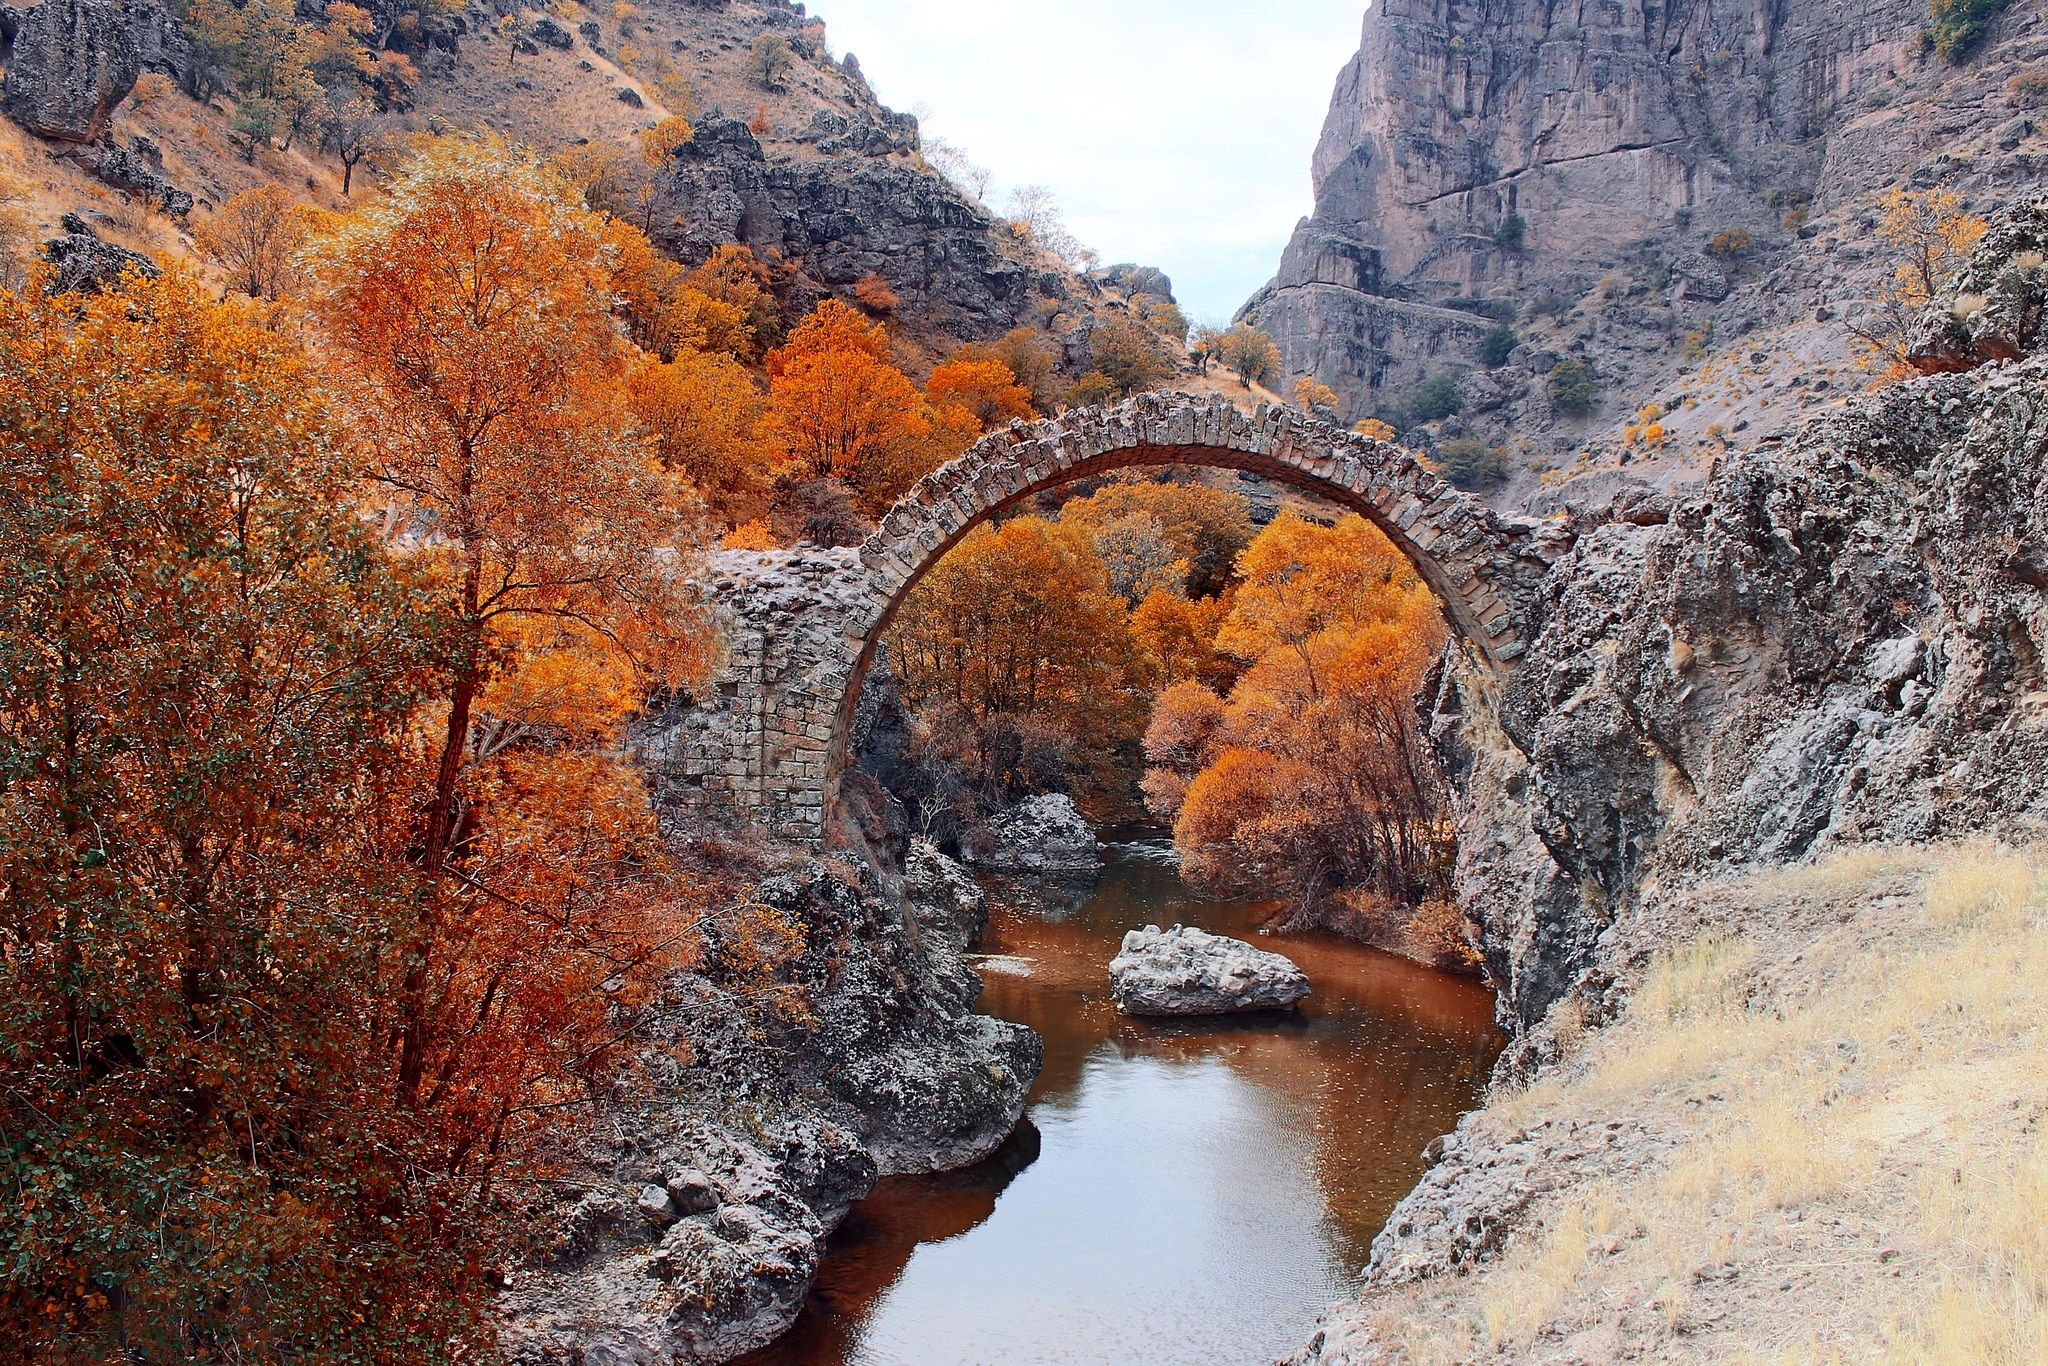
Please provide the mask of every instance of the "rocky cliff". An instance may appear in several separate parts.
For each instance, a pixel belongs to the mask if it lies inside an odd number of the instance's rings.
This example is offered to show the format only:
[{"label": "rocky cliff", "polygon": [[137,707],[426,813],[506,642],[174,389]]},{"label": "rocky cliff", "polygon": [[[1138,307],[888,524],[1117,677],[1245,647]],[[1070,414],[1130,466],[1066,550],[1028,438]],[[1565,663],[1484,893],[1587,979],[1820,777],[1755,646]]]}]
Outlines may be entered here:
[{"label": "rocky cliff", "polygon": [[[886,854],[856,863],[798,861],[761,879],[757,907],[730,912],[711,928],[712,949],[703,970],[674,980],[642,1061],[652,1084],[590,1131],[576,1133],[571,1167],[552,1185],[551,1240],[527,1265],[510,1269],[501,1305],[502,1345],[514,1366],[569,1362],[700,1363],[726,1362],[779,1336],[803,1307],[828,1235],[882,1175],[955,1169],[989,1155],[1013,1132],[1043,1048],[1033,1031],[970,1012],[981,988],[964,955],[985,914],[979,887],[934,850],[918,844],[900,864]],[[798,927],[801,942],[766,986],[734,967],[777,922]]]},{"label": "rocky cliff", "polygon": [[[1924,44],[1925,0],[1378,0],[1366,14],[1361,50],[1340,76],[1314,164],[1316,212],[1300,225],[1272,283],[1246,307],[1280,342],[1288,379],[1310,374],[1338,392],[1344,417],[1399,416],[1402,398],[1429,375],[1483,370],[1479,345],[1489,327],[1510,323],[1532,344],[1467,398],[1465,414],[1420,436],[1483,436],[1539,461],[1576,451],[1641,404],[1699,390],[1695,362],[1717,350],[1782,355],[1787,366],[1812,375],[1849,360],[1843,317],[1891,267],[1872,254],[1870,195],[1894,184],[1949,183],[1979,203],[2038,179],[2048,160],[2038,118],[2006,82],[2048,55],[2048,29],[2040,0],[2009,4],[1960,63],[1943,60]],[[1562,355],[1589,361],[1603,396],[1585,417],[1551,404],[1544,376]],[[1674,433],[1688,445],[1711,417],[1737,422],[1718,408]]]},{"label": "rocky cliff", "polygon": [[1753,453],[1723,459],[1695,498],[1630,503],[1581,525],[1575,548],[1548,579],[1546,621],[1523,664],[1497,696],[1449,687],[1437,718],[1464,790],[1461,873],[1512,1028],[1525,1033],[1569,990],[1602,1011],[1601,943],[1614,923],[1663,888],[1717,869],[1793,861],[1832,844],[1927,841],[1970,831],[2028,828],[2048,811],[2048,327],[2048,197],[2002,214],[1963,279],[1992,292],[1942,301],[1930,319],[1982,318],[1986,334],[2022,336],[2025,357],[1890,386]]},{"label": "rocky cliff", "polygon": [[[1740,879],[1827,851],[1862,845],[1921,846],[1982,834],[2036,840],[2048,818],[2048,195],[2000,213],[1955,288],[1923,317],[1917,354],[1938,373],[1866,395],[1778,440],[1719,462],[1696,496],[1666,501],[1639,495],[1579,524],[1577,543],[1547,580],[1547,620],[1505,689],[1452,679],[1437,700],[1436,732],[1458,775],[1461,878],[1515,1043],[1500,1061],[1501,1080],[1529,1081],[1561,1060],[1585,1028],[1621,1017],[1647,962],[1696,937],[1797,931],[1751,988],[1749,1010],[1796,1010],[1781,999],[1806,953],[1842,943],[1840,926],[1864,913],[1838,897],[1758,898]],[[1424,1153],[1433,1168],[1376,1239],[1361,1300],[1334,1308],[1293,1364],[1352,1366],[1403,1361],[1404,1286],[1466,1272],[1495,1256],[1556,1190],[1654,1175],[1688,1128],[1684,1109],[1652,1126],[1608,1112],[1530,1115],[1513,1122],[1477,1115]],[[1864,929],[1862,950],[1880,962],[1899,932]],[[1541,1360],[1621,1359],[1618,1346],[1576,1356],[1569,1342]],[[1610,1329],[1627,1317],[1604,1300],[1598,1312]],[[1710,1328],[1662,1320],[1664,1336]],[[1684,1106],[1723,1099],[1701,1089]],[[1887,887],[1881,905],[1908,905]]]}]

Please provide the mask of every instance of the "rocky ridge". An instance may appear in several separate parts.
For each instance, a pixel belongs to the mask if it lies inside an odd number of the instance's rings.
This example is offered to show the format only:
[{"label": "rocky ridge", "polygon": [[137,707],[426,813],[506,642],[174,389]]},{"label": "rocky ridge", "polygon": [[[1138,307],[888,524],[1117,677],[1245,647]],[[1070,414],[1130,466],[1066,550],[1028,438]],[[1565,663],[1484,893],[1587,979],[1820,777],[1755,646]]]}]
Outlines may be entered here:
[{"label": "rocky ridge", "polygon": [[[1871,240],[1878,190],[1948,185],[1981,210],[2037,180],[2048,165],[2048,122],[2005,86],[2048,58],[2048,7],[2035,0],[2004,5],[1984,39],[1959,62],[1944,61],[1923,46],[1923,0],[1804,0],[1764,7],[1695,0],[1664,5],[1384,0],[1367,11],[1360,52],[1339,78],[1315,162],[1316,210],[1298,229],[1272,283],[1246,306],[1282,347],[1287,385],[1307,374],[1334,388],[1345,421],[1395,411],[1429,375],[1460,375],[1464,412],[1415,429],[1418,439],[1476,438],[1506,445],[1517,468],[1563,466],[1584,449],[1610,464],[1628,455],[1611,430],[1651,401],[1665,408],[1669,439],[1641,471],[1656,482],[1696,480],[1726,434],[1743,446],[1770,429],[1754,412],[1774,396],[1813,406],[1827,389],[1782,393],[1791,381],[1856,371],[1849,331],[1893,266]],[[1553,402],[1548,376],[1561,358],[1589,363],[1602,394],[1584,416]],[[1496,323],[1513,324],[1528,344],[1504,363],[1481,361],[1479,343]],[[1530,507],[1541,486],[1525,473],[1502,496]],[[1718,358],[1727,383],[1707,381],[1701,361]]]},{"label": "rocky ridge", "polygon": [[502,1344],[511,1362],[723,1362],[773,1340],[797,1315],[816,1272],[824,1239],[881,1175],[950,1170],[992,1153],[1014,1130],[1041,1060],[1041,1042],[1030,1030],[969,1012],[981,989],[964,956],[985,912],[973,881],[929,846],[913,846],[901,875],[888,874],[889,859],[800,863],[761,881],[759,904],[801,930],[804,946],[767,991],[739,987],[721,955],[757,930],[744,916],[714,925],[707,966],[672,983],[646,1057],[647,1097],[579,1138],[579,1169],[557,1187],[553,1241],[532,1264],[512,1270],[500,1307]]}]

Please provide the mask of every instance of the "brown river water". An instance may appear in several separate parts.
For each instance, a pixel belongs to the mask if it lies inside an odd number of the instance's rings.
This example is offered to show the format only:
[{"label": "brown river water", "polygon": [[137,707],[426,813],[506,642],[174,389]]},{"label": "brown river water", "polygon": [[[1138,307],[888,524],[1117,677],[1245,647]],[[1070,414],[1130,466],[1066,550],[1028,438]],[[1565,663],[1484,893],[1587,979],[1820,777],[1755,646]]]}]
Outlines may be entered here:
[{"label": "brown river water", "polygon": [[[744,1359],[745,1366],[982,1366],[983,1362],[1123,1366],[1249,1366],[1270,1361],[1307,1339],[1318,1311],[1351,1288],[1388,1213],[1421,1174],[1420,1149],[1474,1105],[1500,1044],[1486,987],[1328,936],[1256,938],[1271,903],[1199,900],[1179,881],[1164,839],[1112,844],[1105,874],[1089,889],[992,884],[992,921],[982,940],[983,1011],[1034,1027],[1046,1040],[1046,1060],[1019,1131],[992,1159],[960,1173],[885,1179],[834,1236],[806,1310],[784,1340]],[[1200,1021],[1134,1021],[1114,1013],[1105,971],[1125,931],[1146,924],[1190,924],[1288,954],[1307,972],[1315,990],[1296,1012]]]}]

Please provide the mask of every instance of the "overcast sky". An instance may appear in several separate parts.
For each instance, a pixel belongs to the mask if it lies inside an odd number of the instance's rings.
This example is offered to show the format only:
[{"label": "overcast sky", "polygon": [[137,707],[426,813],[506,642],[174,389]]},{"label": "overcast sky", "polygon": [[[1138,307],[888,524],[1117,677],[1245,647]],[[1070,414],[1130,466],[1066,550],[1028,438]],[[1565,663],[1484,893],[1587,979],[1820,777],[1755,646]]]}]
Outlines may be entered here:
[{"label": "overcast sky", "polygon": [[1356,51],[1366,0],[863,0],[811,0],[811,13],[825,21],[834,53],[854,52],[881,100],[900,111],[928,105],[925,130],[960,146],[996,176],[989,203],[999,210],[1014,186],[1042,183],[1053,190],[1075,235],[1109,262],[1134,261],[1166,269],[1187,312],[1197,320],[1222,321],[1271,276],[1296,221],[1313,207],[1309,163],[1338,71]]}]

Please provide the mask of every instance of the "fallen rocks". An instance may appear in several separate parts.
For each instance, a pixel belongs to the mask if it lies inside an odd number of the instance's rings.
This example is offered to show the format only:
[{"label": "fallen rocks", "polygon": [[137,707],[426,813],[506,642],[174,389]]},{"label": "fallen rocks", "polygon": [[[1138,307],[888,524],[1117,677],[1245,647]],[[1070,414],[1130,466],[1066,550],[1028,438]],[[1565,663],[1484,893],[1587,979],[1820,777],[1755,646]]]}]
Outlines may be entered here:
[{"label": "fallen rocks", "polygon": [[158,278],[162,271],[148,256],[100,239],[80,217],[68,213],[60,220],[66,234],[43,243],[43,254],[58,272],[49,286],[50,294],[77,293],[99,293],[117,287],[124,273],[131,271],[150,279]]},{"label": "fallen rocks", "polygon": [[1179,925],[1165,931],[1151,925],[1128,933],[1108,972],[1119,1013],[1135,1016],[1187,1016],[1289,1008],[1311,993],[1307,977],[1291,960],[1234,939]]},{"label": "fallen rocks", "polygon": [[987,842],[974,850],[969,862],[988,871],[1019,873],[1093,871],[1101,868],[1102,860],[1096,835],[1068,795],[1052,794],[1029,798],[990,821]]}]

